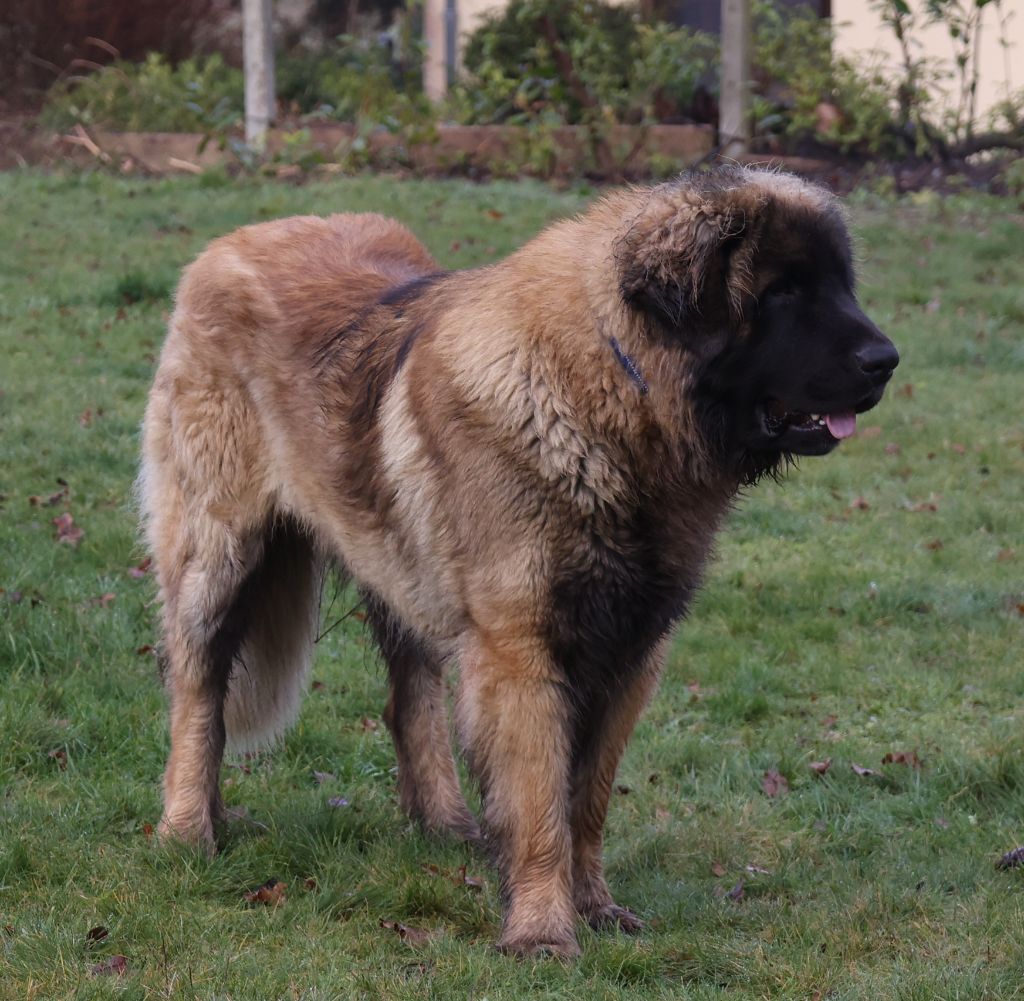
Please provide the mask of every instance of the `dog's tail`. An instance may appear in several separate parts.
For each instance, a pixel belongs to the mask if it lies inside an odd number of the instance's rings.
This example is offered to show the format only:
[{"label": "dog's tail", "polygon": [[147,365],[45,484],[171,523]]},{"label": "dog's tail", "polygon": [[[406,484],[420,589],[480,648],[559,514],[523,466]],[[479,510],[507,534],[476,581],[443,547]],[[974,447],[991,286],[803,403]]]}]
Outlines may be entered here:
[{"label": "dog's tail", "polygon": [[296,717],[306,686],[318,624],[320,599],[327,562],[311,537],[290,519],[276,522],[268,531],[259,563],[243,585],[238,601],[244,610],[242,633],[228,687],[224,711],[228,749],[236,752],[256,749],[273,742]]}]

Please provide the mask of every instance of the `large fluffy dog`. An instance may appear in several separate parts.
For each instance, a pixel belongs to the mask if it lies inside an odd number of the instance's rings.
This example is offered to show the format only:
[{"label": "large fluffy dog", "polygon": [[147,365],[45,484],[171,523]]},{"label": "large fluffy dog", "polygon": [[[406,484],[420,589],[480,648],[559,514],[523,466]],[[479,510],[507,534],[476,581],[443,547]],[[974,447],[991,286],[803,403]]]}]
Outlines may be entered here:
[{"label": "large fluffy dog", "polygon": [[483,792],[483,831],[500,867],[506,903],[500,945],[511,952],[576,952],[575,920],[635,928],[640,921],[612,899],[602,871],[601,842],[611,783],[629,734],[658,680],[666,637],[696,590],[713,537],[738,490],[793,455],[823,455],[855,430],[855,415],[877,404],[899,356],[856,304],[850,244],[842,214],[830,195],[788,175],[731,169],[606,196],[580,218],[556,224],[500,264],[464,272],[444,273],[401,225],[373,214],[296,218],[247,227],[213,243],[185,274],[147,410],[141,492],[162,601],[172,746],[166,773],[162,834],[209,844],[222,809],[217,776],[226,740],[242,746],[274,737],[297,709],[311,651],[324,569],[335,564],[357,581],[390,672],[391,696],[384,715],[396,745],[401,804],[428,827],[476,838],[479,830],[462,797],[449,745],[443,667],[458,663],[457,732]]}]

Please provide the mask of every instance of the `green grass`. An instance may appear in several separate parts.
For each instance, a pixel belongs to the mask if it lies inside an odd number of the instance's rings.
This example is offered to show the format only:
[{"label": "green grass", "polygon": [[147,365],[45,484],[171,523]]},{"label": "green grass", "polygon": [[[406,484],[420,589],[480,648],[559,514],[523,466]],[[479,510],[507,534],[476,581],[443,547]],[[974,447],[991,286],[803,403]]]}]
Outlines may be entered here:
[{"label": "green grass", "polygon": [[[638,939],[585,934],[579,963],[517,962],[493,952],[500,911],[494,875],[472,851],[423,837],[396,810],[392,748],[378,720],[385,696],[384,674],[359,623],[350,618],[322,641],[302,718],[277,752],[225,769],[227,802],[250,810],[214,860],[156,848],[147,836],[159,816],[159,780],[167,743],[163,698],[147,646],[154,641],[153,584],[128,572],[142,560],[130,501],[139,422],[177,271],[213,236],[246,222],[300,212],[377,208],[409,222],[447,266],[490,262],[588,197],[527,184],[430,183],[364,178],[297,187],[213,177],[151,181],[25,173],[0,176],[0,721],[0,998],[584,998],[1005,999],[1024,995],[1024,872],[996,872],[993,861],[1024,838],[1024,601],[1022,516],[1024,345],[1024,217],[997,200],[854,201],[866,304],[904,352],[894,390],[837,454],[751,492],[725,532],[707,586],[674,646],[667,677],[624,760],[607,832],[609,875],[619,899],[651,921]],[[273,876],[288,883],[287,901],[277,908],[247,906],[242,895]],[[85,533],[77,547],[56,542],[52,519],[67,510]],[[382,919],[434,932],[427,945],[409,946]],[[771,799],[760,788],[766,769],[786,775],[791,792]],[[90,968],[117,954],[128,958],[126,976],[90,976]],[[924,768],[880,764],[893,751],[917,751]],[[487,881],[480,891],[460,881],[460,866]],[[822,778],[807,766],[828,756],[834,764]],[[861,778],[851,762],[880,773]]]}]

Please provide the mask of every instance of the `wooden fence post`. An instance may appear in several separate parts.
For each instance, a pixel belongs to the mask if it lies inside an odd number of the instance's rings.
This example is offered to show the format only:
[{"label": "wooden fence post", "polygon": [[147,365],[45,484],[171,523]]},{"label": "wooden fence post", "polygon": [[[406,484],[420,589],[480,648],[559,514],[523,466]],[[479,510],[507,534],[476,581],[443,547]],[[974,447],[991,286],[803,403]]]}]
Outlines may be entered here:
[{"label": "wooden fence post", "polygon": [[272,15],[272,0],[243,0],[243,55],[245,90],[245,137],[247,145],[256,149],[262,149],[265,143],[267,129],[274,119],[276,101]]},{"label": "wooden fence post", "polygon": [[750,111],[750,72],[751,24],[749,0],[721,0],[721,85],[719,131],[720,152],[724,156],[738,157],[748,152],[751,134]]}]

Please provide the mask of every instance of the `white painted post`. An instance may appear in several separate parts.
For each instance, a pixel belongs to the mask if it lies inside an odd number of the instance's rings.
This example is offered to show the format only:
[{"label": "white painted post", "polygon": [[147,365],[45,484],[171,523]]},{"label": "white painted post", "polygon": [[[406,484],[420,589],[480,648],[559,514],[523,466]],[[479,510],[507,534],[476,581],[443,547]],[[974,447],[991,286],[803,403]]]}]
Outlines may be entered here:
[{"label": "white painted post", "polygon": [[748,152],[751,135],[750,110],[750,65],[751,33],[750,0],[721,0],[721,83],[719,127],[722,156],[738,157]]},{"label": "white painted post", "polygon": [[247,146],[261,150],[265,143],[267,129],[274,119],[276,101],[272,17],[272,0],[243,0],[243,22],[244,44],[243,56],[245,89],[245,137]]}]

